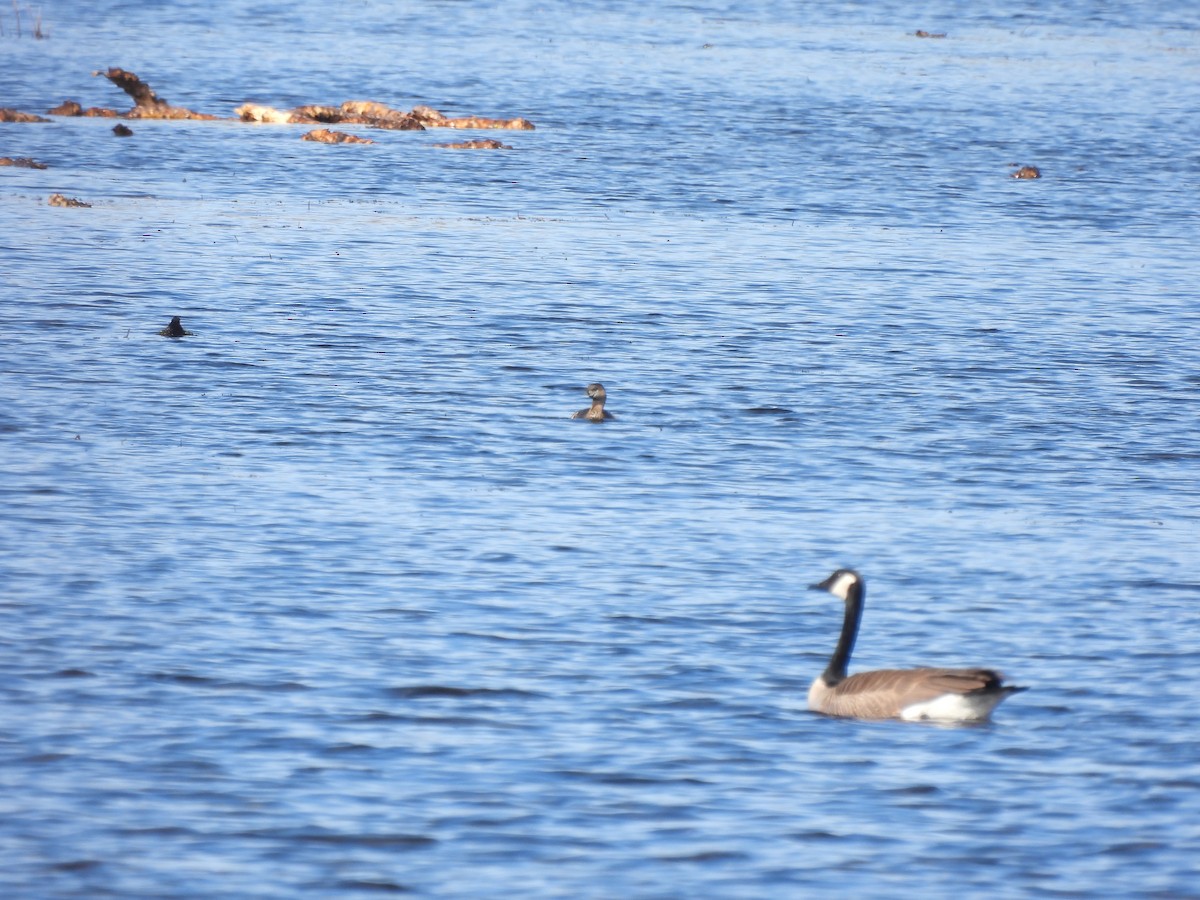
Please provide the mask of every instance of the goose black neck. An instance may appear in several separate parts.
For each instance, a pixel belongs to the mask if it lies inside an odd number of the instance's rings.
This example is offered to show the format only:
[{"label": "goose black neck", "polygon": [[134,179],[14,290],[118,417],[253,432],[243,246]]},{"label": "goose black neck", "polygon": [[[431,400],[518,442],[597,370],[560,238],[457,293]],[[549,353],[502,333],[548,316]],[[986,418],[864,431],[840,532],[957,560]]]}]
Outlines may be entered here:
[{"label": "goose black neck", "polygon": [[845,604],[845,613],[842,630],[834,653],[823,675],[824,681],[830,686],[845,680],[849,662],[855,643],[862,615],[864,600],[864,589],[860,580],[849,587]]}]

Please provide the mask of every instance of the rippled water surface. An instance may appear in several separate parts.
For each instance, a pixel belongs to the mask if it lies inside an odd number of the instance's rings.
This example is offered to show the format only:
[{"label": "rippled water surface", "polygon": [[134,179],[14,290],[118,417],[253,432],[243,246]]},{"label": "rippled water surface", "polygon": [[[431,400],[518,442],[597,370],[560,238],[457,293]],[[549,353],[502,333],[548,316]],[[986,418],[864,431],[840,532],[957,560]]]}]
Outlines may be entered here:
[{"label": "rippled water surface", "polygon": [[[246,100],[281,107],[356,99],[534,121],[535,132],[365,132],[369,147],[301,143],[304,126],[140,121],[120,140],[104,118],[0,125],[0,155],[36,157],[48,170],[0,168],[0,888],[6,897],[273,897],[374,895],[603,897],[1200,895],[1200,766],[1193,680],[1200,666],[1200,319],[1198,241],[1200,18],[1190,3],[925,4],[841,3],[798,12],[792,4],[206,2],[43,4],[43,41],[2,10],[0,105],[41,113],[65,99],[125,109],[129,100],[94,71],[117,65],[140,74],[167,101],[225,117]],[[869,603],[854,666],[988,664],[1028,687],[983,727],[954,729],[827,719],[804,708],[841,625],[836,600],[803,589],[843,564],[865,573]],[[614,422],[571,422],[590,381],[606,384]],[[511,151],[453,151],[432,145],[459,137],[502,137]],[[176,342],[156,334],[174,314],[195,334]],[[48,207],[55,191],[92,203],[86,210]],[[1041,180],[1013,180],[1014,164],[1039,166]]]}]

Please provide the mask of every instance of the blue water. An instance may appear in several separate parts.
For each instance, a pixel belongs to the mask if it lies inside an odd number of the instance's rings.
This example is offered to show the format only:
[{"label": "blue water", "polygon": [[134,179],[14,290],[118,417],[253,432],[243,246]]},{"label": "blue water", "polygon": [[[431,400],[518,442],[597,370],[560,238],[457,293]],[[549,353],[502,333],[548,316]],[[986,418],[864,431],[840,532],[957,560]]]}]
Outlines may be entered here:
[{"label": "blue water", "polygon": [[[135,121],[124,140],[101,118],[0,126],[0,155],[37,157],[48,170],[0,168],[0,891],[6,897],[355,897],[395,891],[437,897],[1200,896],[1200,759],[1192,679],[1200,667],[1200,317],[1198,240],[1200,17],[1189,3],[925,4],[794,4],[261,3],[48,3],[40,42],[0,10],[0,105],[41,113],[65,99],[125,109],[128,99],[94,71],[121,65],[173,103],[224,116],[245,101],[282,106],[359,99],[534,121],[536,132],[366,132],[376,145],[333,147],[300,142],[304,126]],[[1026,687],[984,727],[959,729],[827,719],[806,711],[805,694],[837,639],[837,602],[803,588],[845,564],[866,575],[869,605],[852,669],[925,664],[996,666]],[[612,423],[571,422],[590,381],[607,385]],[[513,151],[443,151],[434,142],[499,135]],[[195,334],[177,342],[156,335],[174,314]],[[92,202],[90,210],[48,207],[54,191]],[[1041,180],[1014,181],[1013,164],[1039,166]]]}]

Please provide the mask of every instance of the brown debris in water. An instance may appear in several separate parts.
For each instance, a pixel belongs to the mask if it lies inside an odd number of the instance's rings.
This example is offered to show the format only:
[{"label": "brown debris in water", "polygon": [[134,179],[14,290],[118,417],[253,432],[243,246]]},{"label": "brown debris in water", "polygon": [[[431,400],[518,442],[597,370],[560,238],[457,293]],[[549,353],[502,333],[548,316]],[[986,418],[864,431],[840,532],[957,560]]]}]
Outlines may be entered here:
[{"label": "brown debris in water", "polygon": [[50,122],[50,120],[34,114],[24,112],[10,108],[0,108],[0,122],[13,123],[41,123]]},{"label": "brown debris in water", "polygon": [[302,140],[331,144],[374,144],[375,141],[344,132],[333,131],[329,129],[317,129],[307,132],[302,136]]},{"label": "brown debris in water", "polygon": [[294,111],[282,110],[264,105],[247,103],[235,109],[235,113],[241,121],[271,124],[318,124],[318,119]]},{"label": "brown debris in water", "polygon": [[424,130],[424,126],[418,117],[412,112],[406,112],[388,107],[384,104],[373,101],[346,101],[341,104],[341,121],[347,124],[364,124],[384,129],[397,130]]},{"label": "brown debris in water", "polygon": [[119,123],[113,127],[112,131],[114,135],[121,137],[133,136],[134,131],[125,125]]},{"label": "brown debris in water", "polygon": [[[535,130],[533,123],[523,118],[496,118],[480,116],[451,117],[429,106],[419,105],[407,112],[371,100],[350,100],[336,106],[312,104],[284,110],[262,104],[246,103],[234,109],[235,116],[245,122],[281,124],[331,125],[335,124],[356,125],[392,130],[423,130],[427,128]],[[221,117],[173,106],[161,98],[135,74],[117,67],[92,73],[97,76],[102,75],[132,98],[135,105],[124,113],[110,109],[95,107],[83,109],[79,103],[69,99],[49,111],[50,115],[97,117],[118,117],[132,119],[182,119],[215,120]],[[13,110],[0,110],[0,121],[51,121]]]},{"label": "brown debris in water", "polygon": [[509,145],[507,145],[498,140],[492,139],[475,139],[456,142],[442,143],[438,143],[434,144],[435,147],[452,149],[500,149],[509,150],[514,149]]},{"label": "brown debris in water", "polygon": [[474,116],[446,118],[434,126],[458,129],[493,129],[516,130],[535,130],[534,125],[524,118],[503,119]]},{"label": "brown debris in water", "polygon": [[71,198],[59,193],[55,193],[49,196],[48,205],[58,207],[83,208],[90,208],[92,204],[81,201],[75,198]]},{"label": "brown debris in water", "polygon": [[318,104],[300,106],[290,110],[282,110],[263,105],[246,103],[234,111],[244,121],[277,124],[330,124],[359,125],[388,130],[423,130],[430,128],[535,130],[535,126],[524,118],[502,119],[476,116],[450,117],[431,107],[419,105],[408,113],[375,101],[363,100],[344,101],[337,107]]},{"label": "brown debris in water", "polygon": [[243,121],[273,124],[335,124],[358,125],[394,130],[423,130],[421,123],[410,114],[370,101],[348,101],[337,107],[316,104],[297,107],[291,110],[282,110],[263,105],[246,103],[234,111]]},{"label": "brown debris in water", "polygon": [[308,118],[316,122],[331,124],[342,121],[343,115],[340,108],[314,104],[294,108],[291,114]]},{"label": "brown debris in water", "polygon": [[103,117],[112,118],[120,115],[117,111],[108,108],[92,107],[84,110],[78,102],[68,99],[58,106],[46,111],[51,115],[57,115],[71,117]]},{"label": "brown debris in water", "polygon": [[523,118],[506,119],[476,116],[448,117],[440,111],[427,106],[415,106],[411,114],[427,127],[467,129],[535,130],[535,125]]},{"label": "brown debris in water", "polygon": [[102,75],[133,98],[135,106],[123,115],[128,118],[159,119],[181,119],[214,120],[220,117],[213,115],[195,112],[182,107],[176,107],[159,98],[152,89],[135,74],[116,67],[110,67],[106,72],[93,72],[94,75]]},{"label": "brown debris in water", "polygon": [[0,157],[0,167],[5,166],[9,166],[43,170],[48,168],[47,164],[39,162],[32,158],[24,157]]},{"label": "brown debris in water", "polygon": [[918,30],[914,32],[914,36],[918,38],[941,39],[948,37],[946,33],[933,33],[922,30]]},{"label": "brown debris in water", "polygon": [[74,117],[83,115],[83,110],[80,104],[76,101],[68,99],[63,101],[60,105],[48,110],[48,114]]},{"label": "brown debris in water", "polygon": [[1040,170],[1035,166],[1027,165],[1021,167],[1011,174],[1012,178],[1016,179],[1029,180],[1041,178]]}]

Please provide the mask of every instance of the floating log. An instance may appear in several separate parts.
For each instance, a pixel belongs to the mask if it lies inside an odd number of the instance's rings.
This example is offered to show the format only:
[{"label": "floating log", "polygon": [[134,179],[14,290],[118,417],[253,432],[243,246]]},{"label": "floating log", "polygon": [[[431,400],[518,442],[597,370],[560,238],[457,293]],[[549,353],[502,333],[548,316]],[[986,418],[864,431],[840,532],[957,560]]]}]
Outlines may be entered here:
[{"label": "floating log", "polygon": [[65,100],[62,104],[47,111],[51,115],[56,115],[72,117],[100,117],[111,118],[121,116],[117,111],[109,108],[91,107],[85,110],[78,102],[71,100]]},{"label": "floating log", "polygon": [[58,207],[85,208],[90,208],[92,204],[81,201],[75,198],[70,198],[60,193],[56,193],[49,196],[48,205]]},{"label": "floating log", "polygon": [[43,123],[53,121],[37,115],[9,108],[0,108],[0,122],[15,123]]},{"label": "floating log", "polygon": [[509,145],[503,144],[501,141],[493,139],[475,139],[456,142],[442,143],[438,143],[434,144],[435,147],[452,149],[500,149],[509,150],[514,149]]},{"label": "floating log", "polygon": [[458,129],[494,129],[517,130],[535,130],[534,125],[524,118],[503,119],[475,116],[447,118],[435,126]]},{"label": "floating log", "polygon": [[291,113],[310,118],[317,122],[329,124],[334,124],[342,121],[344,116],[343,111],[338,107],[334,107],[314,104],[295,108]]},{"label": "floating log", "polygon": [[308,132],[301,136],[303,140],[332,144],[374,144],[375,141],[344,132],[333,131],[328,129],[317,129]]},{"label": "floating log", "polygon": [[312,117],[289,110],[282,110],[269,106],[247,103],[235,109],[235,113],[243,122],[254,122],[270,124],[319,124],[318,120]]},{"label": "floating log", "polygon": [[340,107],[341,114],[358,115],[373,119],[386,118],[393,116],[405,114],[386,105],[375,101],[353,100],[355,101],[344,101]]},{"label": "floating log", "polygon": [[504,119],[476,116],[448,117],[440,111],[427,106],[420,105],[413,108],[411,115],[427,127],[434,127],[468,129],[536,130],[534,124],[523,118]]},{"label": "floating log", "polygon": [[424,130],[424,126],[414,114],[391,108],[384,104],[373,101],[346,101],[341,104],[342,117],[339,121],[348,124],[364,124],[379,128],[394,130]]},{"label": "floating log", "polygon": [[[478,116],[451,117],[432,107],[419,105],[407,112],[371,100],[351,100],[336,106],[313,104],[285,110],[261,104],[245,103],[233,110],[241,121],[276,124],[347,124],[394,130],[423,130],[427,128],[531,130],[536,128],[529,120],[520,117],[507,119]],[[122,113],[111,109],[94,107],[85,110],[75,100],[66,100],[48,113],[61,116],[116,117],[135,119],[184,119],[215,120],[221,117],[174,106],[161,98],[135,74],[117,67],[111,67],[104,71],[92,72],[96,76],[103,76],[133,99],[134,108]],[[6,109],[0,111],[0,121],[50,121],[41,117]]]},{"label": "floating log", "polygon": [[534,124],[523,118],[503,119],[476,116],[450,117],[431,107],[418,105],[408,112],[392,108],[382,103],[366,100],[344,101],[339,107],[315,104],[302,106],[289,110],[282,110],[263,105],[246,103],[234,110],[243,121],[279,124],[332,124],[359,125],[392,130],[421,130],[431,128],[535,130]]},{"label": "floating log", "polygon": [[45,164],[37,161],[32,158],[24,157],[0,157],[0,166],[9,166],[43,170],[49,167]]},{"label": "floating log", "polygon": [[135,74],[116,67],[110,67],[106,72],[94,72],[93,75],[102,75],[134,99],[135,106],[123,115],[129,118],[158,119],[184,119],[213,120],[220,118],[214,115],[195,112],[182,107],[176,107],[159,98],[152,89]]}]

